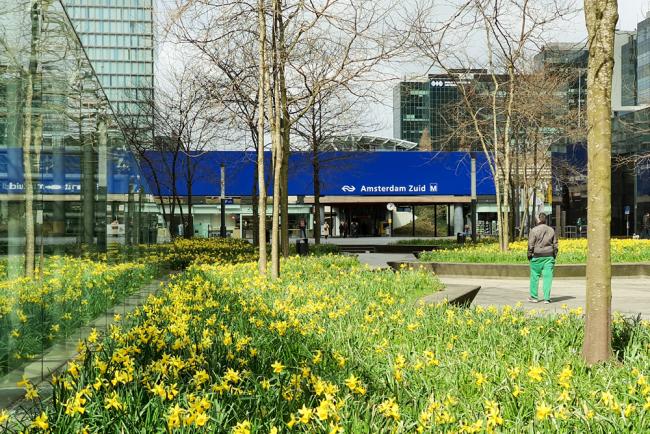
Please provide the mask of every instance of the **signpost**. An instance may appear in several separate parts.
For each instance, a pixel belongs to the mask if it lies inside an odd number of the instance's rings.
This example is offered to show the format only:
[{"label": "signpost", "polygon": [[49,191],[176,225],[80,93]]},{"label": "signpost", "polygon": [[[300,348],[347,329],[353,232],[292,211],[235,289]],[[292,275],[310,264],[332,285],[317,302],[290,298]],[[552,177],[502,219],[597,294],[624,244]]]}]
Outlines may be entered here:
[{"label": "signpost", "polygon": [[629,234],[630,226],[629,218],[631,211],[631,207],[629,206],[625,206],[624,209],[624,213],[626,217],[626,234],[629,238]]}]

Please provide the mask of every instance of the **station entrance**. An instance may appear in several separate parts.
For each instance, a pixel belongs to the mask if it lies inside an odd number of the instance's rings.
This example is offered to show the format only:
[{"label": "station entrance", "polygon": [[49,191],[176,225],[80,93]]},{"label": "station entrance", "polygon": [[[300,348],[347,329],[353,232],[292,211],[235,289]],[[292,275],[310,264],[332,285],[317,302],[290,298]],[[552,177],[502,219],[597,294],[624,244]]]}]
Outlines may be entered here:
[{"label": "station entrance", "polygon": [[[380,203],[377,199],[370,197],[359,197],[336,200],[342,198],[326,197],[321,198],[322,209],[321,221],[327,222],[330,229],[330,235],[334,237],[378,237],[387,236],[410,237],[444,237],[454,234],[453,224],[454,216],[454,207],[461,206],[469,208],[464,199],[459,197],[449,198],[430,197],[382,197]],[[305,202],[309,204],[311,198],[306,198]],[[440,199],[446,199],[443,203]]]}]

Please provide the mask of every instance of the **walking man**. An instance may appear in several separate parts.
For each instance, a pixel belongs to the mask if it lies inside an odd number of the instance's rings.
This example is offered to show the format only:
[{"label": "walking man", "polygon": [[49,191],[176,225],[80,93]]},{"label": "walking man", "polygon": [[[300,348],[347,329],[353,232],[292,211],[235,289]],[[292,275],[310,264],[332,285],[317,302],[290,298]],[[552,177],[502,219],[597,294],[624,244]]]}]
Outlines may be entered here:
[{"label": "walking man", "polygon": [[543,287],[544,303],[550,303],[550,297],[555,260],[558,253],[558,241],[554,229],[547,225],[547,216],[542,212],[538,217],[538,224],[530,231],[528,243],[528,259],[530,262],[530,296],[529,301],[535,303],[539,302],[538,293],[538,287],[540,275],[543,277]]}]

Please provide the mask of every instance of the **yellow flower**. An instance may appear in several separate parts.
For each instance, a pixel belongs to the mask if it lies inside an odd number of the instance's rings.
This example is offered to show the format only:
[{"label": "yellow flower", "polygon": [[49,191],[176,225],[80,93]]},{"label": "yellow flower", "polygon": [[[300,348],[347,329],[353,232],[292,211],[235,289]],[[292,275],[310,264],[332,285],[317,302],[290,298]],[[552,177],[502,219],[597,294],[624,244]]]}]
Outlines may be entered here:
[{"label": "yellow flower", "polygon": [[604,391],[606,392],[601,392],[601,397],[600,399],[603,404],[607,406],[611,406],[614,402],[614,396],[608,391]]},{"label": "yellow flower", "polygon": [[400,417],[399,405],[395,402],[394,397],[384,401],[378,406],[378,410],[383,416],[387,418],[391,418],[395,421],[399,421]]},{"label": "yellow flower", "polygon": [[552,412],[552,408],[547,405],[544,403],[536,407],[536,419],[542,421],[546,419]]},{"label": "yellow flower", "polygon": [[366,391],[359,379],[353,374],[351,374],[345,381],[346,386],[350,389],[351,392],[356,393],[361,395],[365,394]]},{"label": "yellow flower", "polygon": [[247,421],[239,422],[233,429],[233,434],[250,434],[251,432],[251,424],[250,422],[246,420]]},{"label": "yellow flower", "polygon": [[475,372],[472,374],[474,377],[476,386],[480,387],[487,383],[487,379],[485,375],[481,373],[477,372]]},{"label": "yellow flower", "polygon": [[300,415],[299,421],[304,424],[308,424],[313,416],[313,410],[303,405],[301,409],[297,410]]},{"label": "yellow flower", "polygon": [[542,376],[545,372],[545,368],[538,366],[532,366],[529,370],[527,374],[530,379],[537,382],[541,382],[542,380]]},{"label": "yellow flower", "polygon": [[279,362],[280,361],[276,361],[271,365],[273,369],[274,374],[275,373],[278,374],[282,373],[285,368],[286,367]]},{"label": "yellow flower", "polygon": [[172,430],[181,426],[181,416],[184,410],[177,404],[170,409],[170,413],[167,419],[167,424],[169,429]]},{"label": "yellow flower", "polygon": [[519,385],[515,385],[512,392],[512,395],[516,398],[520,395],[522,390]]},{"label": "yellow flower", "polygon": [[105,407],[107,410],[114,409],[119,411],[123,409],[124,409],[124,405],[120,402],[117,392],[114,391],[110,397],[106,397],[104,401],[105,403]]},{"label": "yellow flower", "polygon": [[562,387],[567,389],[570,388],[570,381],[573,375],[573,372],[569,366],[566,366],[561,372],[559,375],[558,382]]},{"label": "yellow flower", "polygon": [[200,413],[198,414],[197,414],[194,422],[196,426],[202,427],[203,426],[208,422],[209,418],[206,413]]},{"label": "yellow flower", "polygon": [[9,420],[9,413],[5,410],[0,410],[0,425],[4,424],[5,422]]},{"label": "yellow flower", "polygon": [[558,398],[559,401],[567,401],[570,399],[569,392],[566,390],[562,390]]},{"label": "yellow flower", "polygon": [[38,429],[44,431],[48,429],[49,427],[48,421],[48,417],[46,413],[43,412],[33,420],[30,426],[30,427]]}]

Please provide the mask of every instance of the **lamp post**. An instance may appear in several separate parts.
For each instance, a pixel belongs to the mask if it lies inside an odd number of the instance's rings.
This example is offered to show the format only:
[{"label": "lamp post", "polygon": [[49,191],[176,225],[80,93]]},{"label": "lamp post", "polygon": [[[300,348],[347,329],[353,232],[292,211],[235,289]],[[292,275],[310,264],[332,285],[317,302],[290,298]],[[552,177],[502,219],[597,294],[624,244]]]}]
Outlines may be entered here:
[{"label": "lamp post", "polygon": [[471,151],[471,221],[471,231],[472,242],[476,244],[477,238],[477,199],[476,176],[476,153]]},{"label": "lamp post", "polygon": [[221,162],[221,180],[220,184],[221,186],[220,190],[221,220],[220,233],[220,237],[225,238],[226,236],[226,227],[225,208],[225,204],[226,200],[225,195],[225,164]]}]

